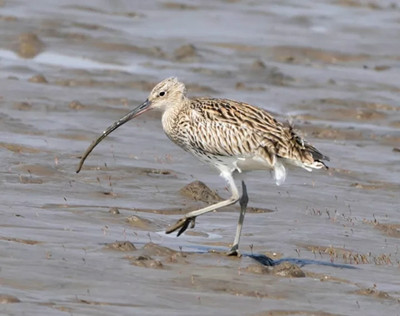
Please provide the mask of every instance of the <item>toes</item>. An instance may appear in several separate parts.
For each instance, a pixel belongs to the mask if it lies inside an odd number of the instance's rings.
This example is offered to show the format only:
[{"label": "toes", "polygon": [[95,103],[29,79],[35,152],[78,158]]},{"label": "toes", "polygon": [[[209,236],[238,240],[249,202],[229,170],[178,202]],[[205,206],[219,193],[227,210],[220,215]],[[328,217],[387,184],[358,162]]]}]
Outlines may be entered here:
[{"label": "toes", "polygon": [[238,245],[236,245],[232,247],[226,254],[228,256],[234,256],[241,257],[241,255],[238,249]]},{"label": "toes", "polygon": [[240,258],[241,256],[240,252],[237,250],[231,250],[227,252],[226,255],[229,256],[234,256]]},{"label": "toes", "polygon": [[178,220],[175,224],[166,230],[166,233],[169,234],[175,231],[184,225],[186,221],[186,218],[181,218],[183,219]]},{"label": "toes", "polygon": [[178,237],[184,232],[185,232],[189,225],[191,221],[191,219],[186,219],[183,224],[181,228],[177,234],[177,238]]},{"label": "toes", "polygon": [[179,236],[184,232],[186,231],[189,226],[189,224],[191,224],[190,228],[193,228],[195,225],[195,217],[190,217],[192,218],[182,218],[179,220],[178,220],[176,224],[166,230],[166,233],[169,234],[179,229],[177,236]]}]

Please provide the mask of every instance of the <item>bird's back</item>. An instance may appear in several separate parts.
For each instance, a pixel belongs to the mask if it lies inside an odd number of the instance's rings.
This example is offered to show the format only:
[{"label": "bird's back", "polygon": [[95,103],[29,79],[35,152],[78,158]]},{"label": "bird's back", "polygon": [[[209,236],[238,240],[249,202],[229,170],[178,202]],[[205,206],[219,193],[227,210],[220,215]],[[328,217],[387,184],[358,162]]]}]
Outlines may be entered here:
[{"label": "bird's back", "polygon": [[306,142],[293,130],[292,126],[287,126],[278,121],[267,111],[245,103],[224,99],[201,98],[186,99],[186,104],[170,117],[171,128],[165,132],[171,139],[186,150],[200,157],[208,157],[212,160],[228,160],[236,158],[239,163],[249,158],[263,163],[270,168],[276,167],[281,160],[307,169],[325,167],[323,160],[329,160],[314,147]]}]

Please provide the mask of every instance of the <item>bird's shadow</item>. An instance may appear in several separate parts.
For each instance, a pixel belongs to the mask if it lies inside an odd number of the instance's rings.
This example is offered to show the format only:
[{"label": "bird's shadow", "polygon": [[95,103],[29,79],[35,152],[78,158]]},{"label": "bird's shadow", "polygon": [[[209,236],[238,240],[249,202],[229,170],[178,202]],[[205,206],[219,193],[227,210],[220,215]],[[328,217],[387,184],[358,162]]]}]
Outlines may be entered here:
[{"label": "bird's shadow", "polygon": [[[283,258],[275,260],[263,254],[245,253],[240,252],[242,257],[248,257],[252,259],[265,266],[273,267],[278,265],[284,262],[288,262],[302,267],[306,265],[311,265],[311,264],[323,266],[327,266],[336,268],[349,269],[359,269],[356,267],[351,265],[345,264],[341,264],[329,262],[318,260],[307,259],[293,258]],[[194,252],[201,253],[207,253],[211,250],[217,250],[214,248],[206,247],[197,245],[195,251],[191,250]],[[222,253],[227,253],[222,249],[217,249]]]},{"label": "bird's shadow", "polygon": [[308,259],[290,258],[282,258],[278,260],[274,260],[271,258],[265,255],[259,254],[242,254],[242,256],[251,258],[255,260],[259,263],[265,266],[269,266],[272,267],[280,264],[284,262],[287,262],[295,264],[301,267],[312,264],[333,267],[337,268],[354,269],[358,269],[358,268],[350,265],[333,263],[324,261]]}]

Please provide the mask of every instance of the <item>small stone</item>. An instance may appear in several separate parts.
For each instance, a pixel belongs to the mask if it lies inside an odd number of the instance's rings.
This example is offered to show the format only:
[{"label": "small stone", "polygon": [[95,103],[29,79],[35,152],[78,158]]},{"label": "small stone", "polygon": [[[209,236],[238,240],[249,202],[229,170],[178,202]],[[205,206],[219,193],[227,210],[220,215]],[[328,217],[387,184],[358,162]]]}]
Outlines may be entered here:
[{"label": "small stone", "polygon": [[0,16],[0,20],[7,22],[14,22],[18,20],[17,17],[13,16]]},{"label": "small stone", "polygon": [[0,294],[0,304],[17,303],[21,301],[16,297],[11,295],[4,294]]},{"label": "small stone", "polygon": [[116,241],[113,243],[108,244],[107,243],[106,248],[120,251],[124,251],[124,252],[128,251],[132,251],[136,250],[136,248],[133,243],[132,243],[128,241]]},{"label": "small stone", "polygon": [[199,181],[194,181],[182,188],[180,191],[181,194],[187,197],[197,201],[201,201],[209,203],[212,203],[217,202],[222,200],[222,199],[217,193],[206,186],[203,182]]},{"label": "small stone", "polygon": [[119,209],[115,207],[113,207],[109,209],[109,213],[113,214],[114,215],[119,215],[120,213]]},{"label": "small stone", "polygon": [[32,109],[32,104],[27,102],[17,102],[13,104],[13,108],[17,110],[26,111],[28,111]]},{"label": "small stone", "polygon": [[32,76],[28,81],[34,83],[48,83],[48,82],[44,76],[39,74],[39,75]]},{"label": "small stone", "polygon": [[158,269],[163,268],[163,264],[160,261],[152,259],[151,257],[146,255],[143,255],[135,258],[131,258],[130,261],[132,265],[149,268],[153,268]]},{"label": "small stone", "polygon": [[250,273],[257,274],[269,274],[271,272],[270,268],[267,267],[262,265],[256,264],[252,265],[251,265],[246,268],[246,271]]},{"label": "small stone", "polygon": [[79,102],[80,101],[75,100],[71,102],[70,102],[68,106],[69,106],[69,108],[76,110],[80,110],[85,107],[84,106],[84,105]]},{"label": "small stone", "polygon": [[305,273],[296,265],[288,262],[285,262],[273,267],[272,272],[276,275],[277,275],[285,277],[305,277]]},{"label": "small stone", "polygon": [[378,65],[373,68],[377,71],[384,71],[390,69],[391,67],[387,65]]},{"label": "small stone", "polygon": [[157,244],[151,242],[146,244],[145,244],[143,248],[146,254],[158,256],[171,256],[177,253],[177,251],[171,249],[166,247],[161,246]]},{"label": "small stone", "polygon": [[242,82],[237,82],[235,85],[235,89],[238,90],[244,90],[246,87],[244,83]]},{"label": "small stone", "polygon": [[131,225],[137,228],[143,229],[145,230],[149,230],[151,227],[152,222],[151,221],[140,217],[135,215],[134,215],[127,217],[127,222]]},{"label": "small stone", "polygon": [[186,44],[188,45],[184,45],[175,50],[174,55],[175,59],[179,60],[180,61],[193,61],[197,59],[198,57],[197,49],[196,49],[194,45],[190,44]]},{"label": "small stone", "polygon": [[265,63],[260,60],[256,60],[256,62],[255,60],[251,66],[251,69],[254,70],[265,70],[267,68],[265,64]]},{"label": "small stone", "polygon": [[40,40],[36,34],[32,33],[24,33],[19,36],[18,41],[18,45],[17,52],[20,57],[25,58],[32,58],[39,54],[43,49],[44,45],[42,41]]}]

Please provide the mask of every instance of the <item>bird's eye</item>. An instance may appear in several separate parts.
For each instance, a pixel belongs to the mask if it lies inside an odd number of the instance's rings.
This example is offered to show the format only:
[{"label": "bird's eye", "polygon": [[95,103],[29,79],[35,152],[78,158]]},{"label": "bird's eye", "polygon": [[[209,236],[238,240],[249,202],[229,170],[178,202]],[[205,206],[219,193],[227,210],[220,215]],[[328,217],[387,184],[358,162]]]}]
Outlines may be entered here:
[{"label": "bird's eye", "polygon": [[159,97],[160,95],[161,97],[165,95],[165,92],[163,91],[159,93]]}]

